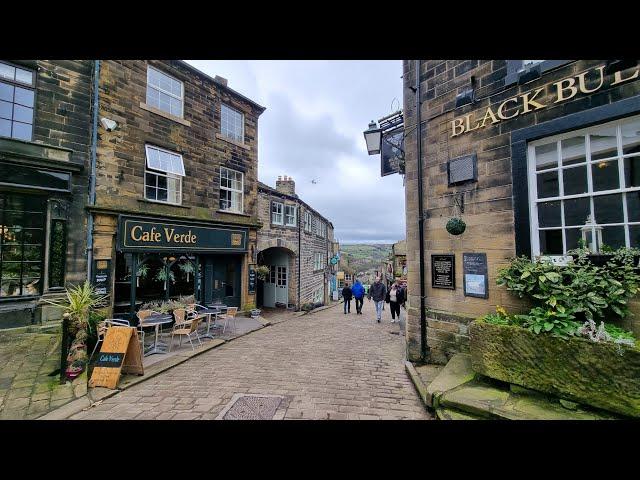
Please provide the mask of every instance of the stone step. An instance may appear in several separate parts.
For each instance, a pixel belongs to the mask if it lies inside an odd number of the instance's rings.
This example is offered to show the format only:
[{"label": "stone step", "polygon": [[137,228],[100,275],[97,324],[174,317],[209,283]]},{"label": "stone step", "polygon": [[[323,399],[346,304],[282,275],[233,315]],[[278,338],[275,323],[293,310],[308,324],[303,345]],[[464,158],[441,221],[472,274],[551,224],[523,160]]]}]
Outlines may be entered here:
[{"label": "stone step", "polygon": [[439,420],[479,420],[479,417],[470,415],[466,413],[453,409],[440,407],[435,409],[436,415]]},{"label": "stone step", "polygon": [[537,394],[532,396],[524,392],[520,394],[513,393],[509,388],[496,386],[482,379],[478,379],[443,393],[439,398],[438,407],[447,410],[454,410],[465,415],[489,419],[520,420],[604,420],[621,418],[611,413],[578,407],[573,410],[564,407],[557,398]]}]

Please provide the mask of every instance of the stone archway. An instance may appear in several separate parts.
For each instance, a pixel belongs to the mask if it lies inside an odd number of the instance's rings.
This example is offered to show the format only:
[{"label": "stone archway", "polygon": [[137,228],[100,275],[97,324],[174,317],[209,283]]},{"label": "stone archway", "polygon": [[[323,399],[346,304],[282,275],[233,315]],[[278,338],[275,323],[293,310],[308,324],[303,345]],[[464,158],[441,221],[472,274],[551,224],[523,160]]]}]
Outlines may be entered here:
[{"label": "stone archway", "polygon": [[261,295],[259,295],[260,306],[269,307],[287,307],[297,305],[297,257],[294,251],[288,248],[281,246],[272,246],[258,252],[258,263],[269,267],[269,273],[264,281],[259,282],[258,288],[262,289]]}]

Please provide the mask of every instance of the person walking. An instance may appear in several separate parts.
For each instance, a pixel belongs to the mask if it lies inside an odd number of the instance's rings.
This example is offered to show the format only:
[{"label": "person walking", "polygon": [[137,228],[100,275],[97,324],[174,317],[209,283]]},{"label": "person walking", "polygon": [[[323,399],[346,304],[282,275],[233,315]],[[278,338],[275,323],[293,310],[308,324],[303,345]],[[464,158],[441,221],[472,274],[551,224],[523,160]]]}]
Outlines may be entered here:
[{"label": "person walking", "polygon": [[404,290],[400,284],[399,280],[396,280],[388,292],[387,297],[389,301],[392,318],[391,323],[395,323],[397,314],[398,323],[400,320],[400,306],[405,304],[405,295]]},{"label": "person walking", "polygon": [[362,309],[365,292],[365,290],[359,279],[356,280],[352,288],[352,292],[355,299],[356,313],[358,314],[362,314]]},{"label": "person walking", "polygon": [[348,283],[345,283],[345,285],[342,291],[342,295],[344,303],[344,314],[350,313],[350,303],[352,299],[352,289],[350,288]]},{"label": "person walking", "polygon": [[387,291],[386,286],[381,282],[381,278],[378,276],[375,281],[371,286],[369,290],[368,299],[370,300],[373,298],[375,304],[377,321],[379,323],[381,322],[382,308],[384,304]]}]

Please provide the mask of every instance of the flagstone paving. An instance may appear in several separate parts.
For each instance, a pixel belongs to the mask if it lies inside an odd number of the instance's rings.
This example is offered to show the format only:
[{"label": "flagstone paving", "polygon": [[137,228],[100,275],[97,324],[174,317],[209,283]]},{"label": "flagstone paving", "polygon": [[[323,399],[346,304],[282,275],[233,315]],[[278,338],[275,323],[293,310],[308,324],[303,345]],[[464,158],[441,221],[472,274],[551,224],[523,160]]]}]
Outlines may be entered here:
[{"label": "flagstone paving", "polygon": [[273,418],[296,419],[430,419],[404,369],[405,352],[404,337],[399,334],[398,324],[391,324],[387,310],[382,324],[376,323],[373,303],[365,301],[364,315],[344,315],[340,306],[304,316],[289,315],[287,319],[206,352],[71,417],[77,419],[215,419],[242,394],[284,397],[279,407],[284,413]]},{"label": "flagstone paving", "polygon": [[59,369],[60,359],[60,334],[39,334],[35,333],[9,334],[5,332],[0,337],[0,419],[30,419],[35,418],[74,399],[74,390],[71,384],[59,385],[59,375],[50,376],[51,373]]}]

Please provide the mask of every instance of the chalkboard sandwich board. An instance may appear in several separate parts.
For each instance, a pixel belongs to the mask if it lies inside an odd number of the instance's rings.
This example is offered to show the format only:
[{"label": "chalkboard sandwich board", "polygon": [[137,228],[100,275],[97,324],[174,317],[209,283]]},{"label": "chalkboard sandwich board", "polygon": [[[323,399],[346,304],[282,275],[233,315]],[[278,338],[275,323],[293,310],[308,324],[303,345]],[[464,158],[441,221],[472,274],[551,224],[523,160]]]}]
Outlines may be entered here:
[{"label": "chalkboard sandwich board", "polygon": [[143,375],[143,370],[142,355],[137,330],[133,327],[126,327],[110,327],[107,331],[95,364],[89,384],[90,387],[98,387],[98,386],[115,389],[122,372]]}]

